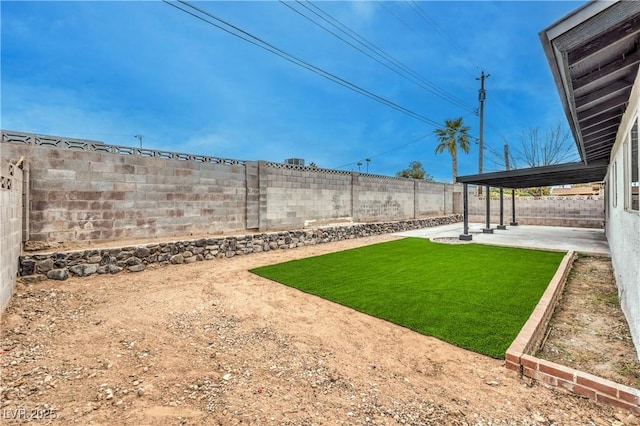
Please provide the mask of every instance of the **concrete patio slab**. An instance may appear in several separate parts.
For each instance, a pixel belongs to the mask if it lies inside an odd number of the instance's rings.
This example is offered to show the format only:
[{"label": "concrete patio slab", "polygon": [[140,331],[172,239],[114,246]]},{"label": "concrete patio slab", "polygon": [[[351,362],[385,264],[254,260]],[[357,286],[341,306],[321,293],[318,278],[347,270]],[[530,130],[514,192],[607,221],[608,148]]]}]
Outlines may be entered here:
[{"label": "concrete patio slab", "polygon": [[[609,246],[603,229],[522,225],[516,226],[507,226],[507,230],[501,230],[494,228],[491,234],[483,233],[484,224],[473,223],[469,225],[469,233],[473,236],[472,243],[529,248],[533,248],[568,251],[572,250],[578,252],[610,256]],[[458,238],[463,231],[462,223],[396,233],[393,235],[434,239],[441,238]]]}]

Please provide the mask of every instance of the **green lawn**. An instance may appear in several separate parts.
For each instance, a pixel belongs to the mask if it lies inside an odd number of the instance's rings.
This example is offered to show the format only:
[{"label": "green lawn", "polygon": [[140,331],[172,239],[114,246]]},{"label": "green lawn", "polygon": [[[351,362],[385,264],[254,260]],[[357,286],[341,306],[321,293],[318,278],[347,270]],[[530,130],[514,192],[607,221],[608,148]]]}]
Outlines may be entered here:
[{"label": "green lawn", "polygon": [[407,238],[389,242],[253,269],[253,273],[428,335],[433,336],[461,347],[496,358],[504,358],[505,352],[528,318],[550,281],[563,257],[564,253],[470,244],[451,245],[434,243],[422,238]]}]

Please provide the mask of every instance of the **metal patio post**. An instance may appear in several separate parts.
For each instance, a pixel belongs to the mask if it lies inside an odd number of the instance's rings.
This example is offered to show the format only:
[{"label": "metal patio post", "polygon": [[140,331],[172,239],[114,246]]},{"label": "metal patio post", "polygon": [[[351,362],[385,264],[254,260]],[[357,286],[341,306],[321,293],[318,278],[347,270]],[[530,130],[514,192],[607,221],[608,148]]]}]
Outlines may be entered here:
[{"label": "metal patio post", "polygon": [[515,200],[515,191],[513,188],[511,193],[512,205],[512,220],[510,224],[512,226],[518,226],[518,222],[516,220]]},{"label": "metal patio post", "polygon": [[486,207],[485,206],[486,213],[486,226],[483,230],[483,233],[493,233],[493,229],[491,229],[490,224],[490,189],[489,185],[485,185]]},{"label": "metal patio post", "polygon": [[505,230],[507,229],[505,225],[504,224],[504,192],[502,186],[499,191],[500,191],[500,222],[498,226],[497,225],[497,229],[501,230]]},{"label": "metal patio post", "polygon": [[463,233],[459,237],[460,240],[468,241],[472,240],[472,236],[469,232],[468,225],[468,184],[463,182]]}]

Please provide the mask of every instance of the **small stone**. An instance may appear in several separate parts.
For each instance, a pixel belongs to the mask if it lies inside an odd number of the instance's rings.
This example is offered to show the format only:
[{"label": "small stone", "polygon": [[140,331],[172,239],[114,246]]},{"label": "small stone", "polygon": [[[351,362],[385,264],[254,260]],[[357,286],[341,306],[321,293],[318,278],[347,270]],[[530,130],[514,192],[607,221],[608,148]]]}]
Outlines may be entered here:
[{"label": "small stone", "polygon": [[129,271],[134,272],[140,272],[145,270],[146,269],[146,265],[142,264],[138,264],[136,265],[132,265],[127,268]]},{"label": "small stone", "polygon": [[145,389],[141,387],[141,388],[138,389],[137,393],[139,397],[143,396],[145,392]]},{"label": "small stone", "polygon": [[54,268],[54,263],[53,259],[49,258],[38,262],[37,261],[35,267],[36,273],[46,273]]},{"label": "small stone", "polygon": [[117,265],[104,265],[106,266],[101,266],[99,267],[97,272],[100,274],[116,274],[121,271],[123,271],[121,267]]},{"label": "small stone", "polygon": [[135,253],[135,256],[139,258],[143,258],[149,256],[150,252],[150,251],[148,248],[144,247],[137,247],[134,253]]},{"label": "small stone", "polygon": [[128,258],[126,262],[127,266],[131,266],[138,265],[142,263],[142,260],[139,258],[134,256],[129,258]]},{"label": "small stone", "polygon": [[633,414],[630,414],[625,418],[624,423],[627,425],[635,425],[640,424],[640,422],[637,416]]},{"label": "small stone", "polygon": [[534,421],[541,423],[546,423],[546,419],[540,415],[536,414],[534,414],[533,417]]},{"label": "small stone", "polygon": [[[31,275],[35,274],[36,267],[36,263],[34,260],[28,259],[22,259],[20,263],[20,275]],[[28,242],[26,242],[25,245],[25,249],[26,251],[26,246]]]},{"label": "small stone", "polygon": [[495,381],[490,381],[486,382],[487,385],[492,386],[498,386],[499,384],[499,382]]},{"label": "small stone", "polygon": [[44,275],[40,274],[34,274],[36,275],[32,275],[24,276],[20,277],[20,281],[23,283],[27,284],[39,282],[46,280],[48,278]]},{"label": "small stone", "polygon": [[106,397],[107,400],[111,400],[113,398],[114,394],[112,389],[111,388],[107,388],[105,391]]},{"label": "small stone", "polygon": [[123,268],[113,264],[111,264],[106,266],[106,271],[111,274],[119,273]]},{"label": "small stone", "polygon": [[169,260],[171,264],[183,264],[184,262],[184,258],[181,254],[177,254],[173,256],[171,256],[171,258]]},{"label": "small stone", "polygon": [[227,381],[230,380],[230,379],[232,375],[229,373],[228,373],[223,376],[223,380]]},{"label": "small stone", "polygon": [[63,268],[59,269],[53,269],[47,272],[46,276],[50,279],[55,280],[65,280],[69,278],[69,273],[67,269],[66,268]]},{"label": "small stone", "polygon": [[85,277],[93,274],[97,272],[99,267],[97,264],[78,264],[80,265],[75,265],[69,268],[69,272],[77,276],[81,277]]}]

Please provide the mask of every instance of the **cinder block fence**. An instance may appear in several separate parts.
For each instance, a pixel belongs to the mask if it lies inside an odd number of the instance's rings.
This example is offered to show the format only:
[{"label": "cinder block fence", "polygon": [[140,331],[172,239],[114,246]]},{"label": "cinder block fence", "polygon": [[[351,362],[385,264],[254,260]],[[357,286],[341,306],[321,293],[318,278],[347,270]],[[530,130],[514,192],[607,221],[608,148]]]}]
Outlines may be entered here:
[{"label": "cinder block fence", "polygon": [[[95,242],[145,238],[209,235],[255,231],[263,232],[295,229],[339,222],[364,223],[406,220],[462,213],[461,187],[457,185],[261,161],[246,161],[104,144],[100,142],[7,131],[2,131],[3,162],[25,159],[25,177],[29,188],[25,205],[26,229],[25,241],[48,242],[87,241]],[[570,226],[603,226],[603,202],[600,198],[582,199],[518,198],[515,203],[519,223]],[[471,221],[484,222],[484,201],[472,196],[469,202]],[[498,201],[491,203],[491,222],[498,223]],[[508,216],[511,202],[507,196],[505,208]]]},{"label": "cinder block fence", "polygon": [[251,231],[261,232],[296,229],[340,222],[382,222],[417,219],[461,212],[460,188],[454,185],[336,170],[305,167],[261,161],[245,161],[102,144],[98,142],[3,131],[3,157],[10,159],[24,158],[30,170],[28,178],[30,186],[26,208],[29,224],[28,241],[52,242],[81,241],[97,242],[130,239],[224,234]]},{"label": "cinder block fence", "polygon": [[21,253],[22,245],[22,210],[23,174],[21,169],[12,163],[0,162],[0,169],[0,313],[4,310],[13,293],[18,266],[17,260]]}]

